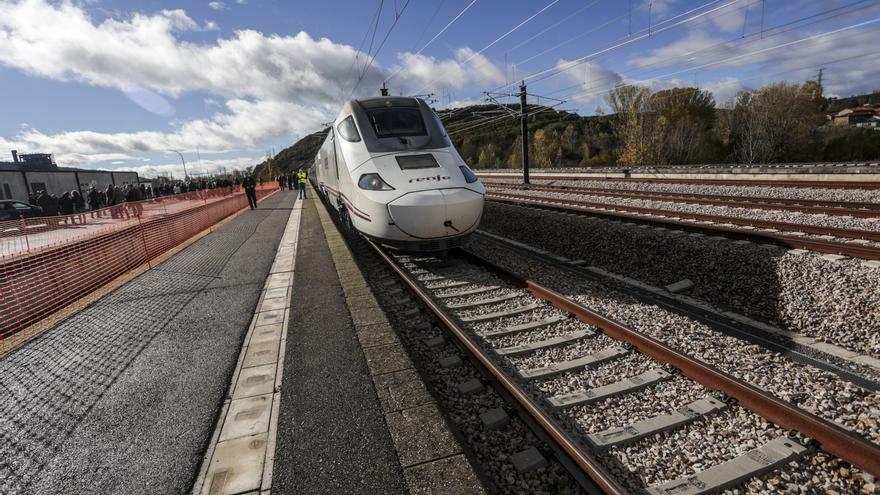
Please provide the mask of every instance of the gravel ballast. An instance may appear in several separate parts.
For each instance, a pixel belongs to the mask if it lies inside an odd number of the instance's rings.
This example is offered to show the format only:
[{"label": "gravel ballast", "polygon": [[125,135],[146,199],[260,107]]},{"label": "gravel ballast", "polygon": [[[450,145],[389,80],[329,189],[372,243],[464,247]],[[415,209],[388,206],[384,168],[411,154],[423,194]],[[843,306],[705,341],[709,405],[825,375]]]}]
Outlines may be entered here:
[{"label": "gravel ballast", "polygon": [[784,329],[800,333],[880,358],[880,270],[859,260],[847,258],[833,261],[813,253],[787,250],[775,246],[738,242],[593,218],[488,202],[481,226],[484,230],[535,246],[572,259],[583,259],[590,265],[661,287],[686,279],[693,281],[694,285],[688,295],[708,302],[723,310],[731,310],[760,319]]}]

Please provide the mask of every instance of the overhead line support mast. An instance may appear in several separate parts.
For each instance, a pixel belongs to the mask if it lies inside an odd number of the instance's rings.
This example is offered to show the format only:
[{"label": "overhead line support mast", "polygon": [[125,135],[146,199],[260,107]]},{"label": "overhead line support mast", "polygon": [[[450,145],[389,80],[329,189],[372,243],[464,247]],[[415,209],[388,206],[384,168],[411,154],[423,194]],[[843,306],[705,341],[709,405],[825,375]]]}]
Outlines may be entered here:
[{"label": "overhead line support mast", "polygon": [[523,80],[520,89],[520,118],[521,124],[522,148],[523,184],[530,184],[529,175],[529,143],[528,124],[527,119],[528,115],[527,104],[527,88]]}]

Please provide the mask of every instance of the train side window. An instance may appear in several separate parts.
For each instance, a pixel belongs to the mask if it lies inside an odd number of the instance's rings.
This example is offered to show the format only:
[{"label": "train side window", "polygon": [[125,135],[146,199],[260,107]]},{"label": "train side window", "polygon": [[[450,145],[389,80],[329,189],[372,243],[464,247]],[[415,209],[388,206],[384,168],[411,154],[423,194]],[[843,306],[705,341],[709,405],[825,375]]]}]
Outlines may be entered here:
[{"label": "train side window", "polygon": [[355,125],[352,116],[349,116],[340,123],[337,127],[337,129],[341,137],[347,141],[352,142],[360,142],[361,138]]}]

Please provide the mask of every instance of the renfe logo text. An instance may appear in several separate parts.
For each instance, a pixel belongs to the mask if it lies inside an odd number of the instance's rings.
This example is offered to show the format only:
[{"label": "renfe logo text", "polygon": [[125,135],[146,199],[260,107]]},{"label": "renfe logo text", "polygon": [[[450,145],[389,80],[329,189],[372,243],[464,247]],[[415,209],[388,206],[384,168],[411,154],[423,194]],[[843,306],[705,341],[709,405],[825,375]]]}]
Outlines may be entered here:
[{"label": "renfe logo text", "polygon": [[415,182],[434,181],[448,180],[452,177],[446,176],[437,175],[437,176],[422,177],[408,180],[411,183]]}]

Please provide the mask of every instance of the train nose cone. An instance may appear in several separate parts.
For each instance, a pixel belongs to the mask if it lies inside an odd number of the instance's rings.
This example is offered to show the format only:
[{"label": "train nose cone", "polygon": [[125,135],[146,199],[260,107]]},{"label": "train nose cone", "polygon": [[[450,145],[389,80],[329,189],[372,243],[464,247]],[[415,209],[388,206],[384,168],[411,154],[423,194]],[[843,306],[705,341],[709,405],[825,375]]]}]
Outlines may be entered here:
[{"label": "train nose cone", "polygon": [[388,204],[389,213],[396,226],[412,237],[426,239],[452,236],[468,232],[474,228],[481,217],[483,206],[483,196],[467,189],[446,189],[415,192],[407,194]]}]

